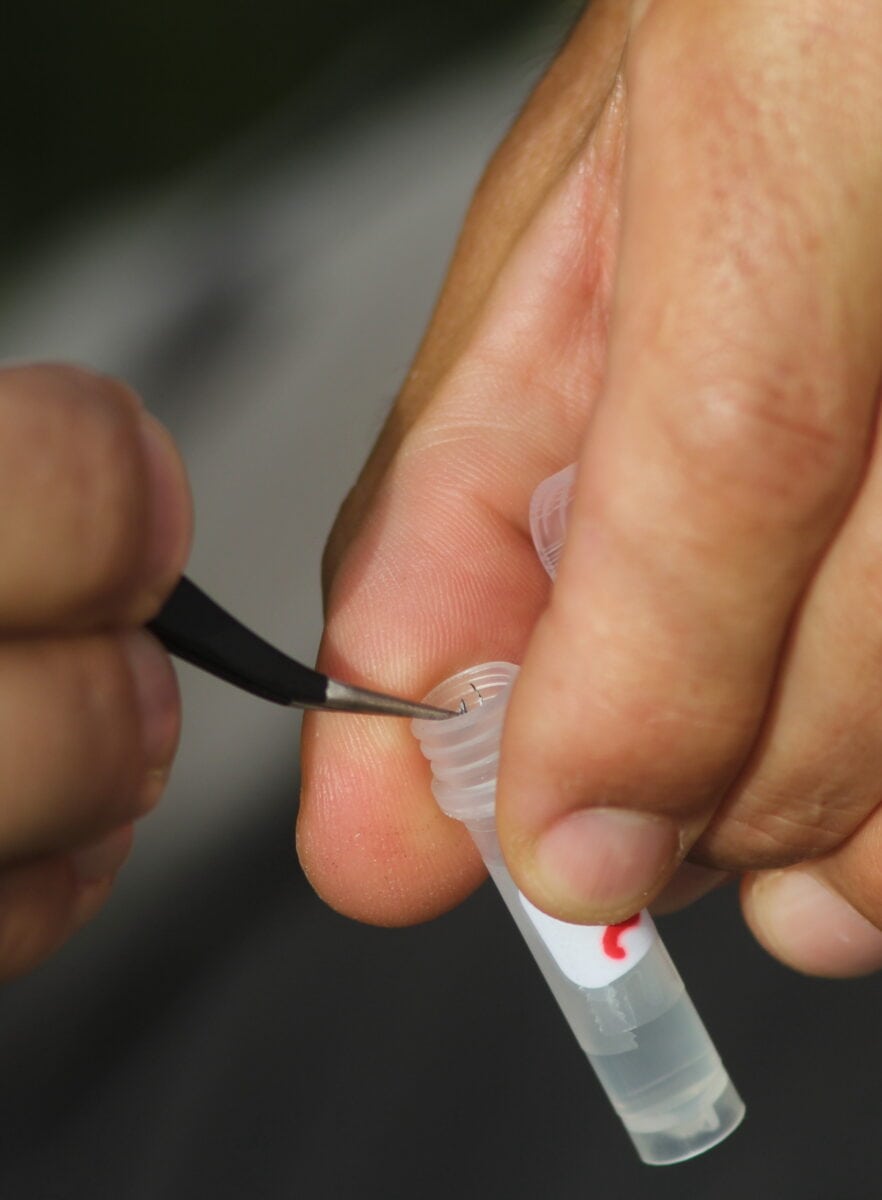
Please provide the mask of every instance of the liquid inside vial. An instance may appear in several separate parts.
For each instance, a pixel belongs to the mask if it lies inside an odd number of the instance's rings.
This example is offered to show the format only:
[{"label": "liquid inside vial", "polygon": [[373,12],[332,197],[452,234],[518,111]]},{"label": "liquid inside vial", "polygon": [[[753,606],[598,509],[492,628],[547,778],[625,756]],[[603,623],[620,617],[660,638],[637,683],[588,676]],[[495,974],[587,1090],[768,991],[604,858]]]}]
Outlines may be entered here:
[{"label": "liquid inside vial", "polygon": [[[708,1036],[697,1036],[699,1028],[704,1032],[686,992],[667,1012],[633,1030],[634,1049],[608,1055],[592,1053],[592,1065],[626,1127],[633,1133],[676,1132],[677,1139],[717,1129],[721,1123],[712,1105],[728,1084],[728,1077]],[[694,1105],[695,1112],[691,1122],[687,1110]]]},{"label": "liquid inside vial", "polygon": [[684,1161],[722,1141],[739,1124],[745,1109],[647,913],[638,914],[617,926],[577,926],[542,913],[520,893],[504,861],[495,826],[495,792],[503,721],[508,697],[518,670],[509,663],[488,663],[448,679],[426,698],[427,703],[459,710],[460,720],[414,722],[414,730],[433,769],[433,793],[445,814],[465,822],[496,885],[574,1033],[644,1162],[660,1164]]},{"label": "liquid inside vial", "polygon": [[[737,1125],[745,1111],[715,1048],[688,995],[678,973],[657,936],[650,948],[630,967],[603,986],[584,986],[589,972],[574,972],[568,958],[561,956],[562,941],[549,932],[556,922],[547,917],[537,923],[508,873],[494,830],[473,835],[497,886],[608,1097],[645,1162],[660,1164],[684,1161],[722,1141]],[[591,927],[579,927],[586,936]]]}]

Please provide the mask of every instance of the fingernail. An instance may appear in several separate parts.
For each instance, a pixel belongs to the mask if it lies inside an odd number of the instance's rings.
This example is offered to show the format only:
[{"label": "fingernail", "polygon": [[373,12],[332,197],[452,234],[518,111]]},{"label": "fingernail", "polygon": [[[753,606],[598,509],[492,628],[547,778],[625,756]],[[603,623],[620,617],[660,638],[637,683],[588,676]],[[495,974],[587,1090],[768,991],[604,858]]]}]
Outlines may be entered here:
[{"label": "fingernail", "polygon": [[191,530],[191,503],[188,485],[182,463],[170,434],[152,415],[144,411],[141,415],[141,435],[145,461],[150,509],[149,539],[145,567],[148,587],[155,585],[160,589],[183,569],[189,546]]},{"label": "fingernail", "polygon": [[677,828],[668,819],[626,810],[594,808],[573,812],[560,820],[540,838],[534,857],[540,888],[574,920],[602,923],[618,918],[622,911],[632,912],[643,907],[654,887],[678,857],[679,839]]},{"label": "fingernail", "polygon": [[823,884],[812,872],[790,869],[759,877],[749,892],[749,915],[762,939],[777,956],[804,973],[832,976],[859,975],[882,968],[882,933],[841,896]]},{"label": "fingernail", "polygon": [[99,840],[75,852],[71,857],[78,881],[83,884],[89,884],[113,877],[125,862],[130,852],[133,839],[133,828],[130,823],[113,831]]},{"label": "fingernail", "polygon": [[124,648],[132,673],[141,720],[141,736],[145,771],[149,772],[166,766],[170,760],[177,740],[179,716],[179,694],[176,676],[169,656],[155,637],[142,629],[124,635]]}]

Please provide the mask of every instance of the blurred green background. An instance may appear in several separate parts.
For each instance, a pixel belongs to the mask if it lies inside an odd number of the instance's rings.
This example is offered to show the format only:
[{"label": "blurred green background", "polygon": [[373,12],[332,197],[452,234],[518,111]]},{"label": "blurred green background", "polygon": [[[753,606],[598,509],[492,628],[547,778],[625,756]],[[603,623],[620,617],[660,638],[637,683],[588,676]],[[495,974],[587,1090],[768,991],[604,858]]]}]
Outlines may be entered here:
[{"label": "blurred green background", "polygon": [[144,5],[114,0],[51,0],[41,4],[8,3],[0,20],[4,50],[0,84],[0,110],[4,115],[5,173],[0,198],[0,251],[7,263],[30,250],[46,231],[69,219],[91,215],[113,197],[161,182],[274,116],[291,139],[320,137],[327,124],[376,95],[405,86],[461,55],[511,33],[518,24],[549,10],[559,15],[561,6],[526,0],[329,0],[315,5],[277,0],[229,0],[224,5],[201,0],[156,0]]}]

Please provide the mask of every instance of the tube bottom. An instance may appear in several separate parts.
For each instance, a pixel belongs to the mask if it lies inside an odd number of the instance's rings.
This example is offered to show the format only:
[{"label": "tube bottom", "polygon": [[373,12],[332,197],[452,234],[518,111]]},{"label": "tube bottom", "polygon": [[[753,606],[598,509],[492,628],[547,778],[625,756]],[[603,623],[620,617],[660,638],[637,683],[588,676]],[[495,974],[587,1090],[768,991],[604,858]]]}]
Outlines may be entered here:
[{"label": "tube bottom", "polygon": [[668,1113],[671,1123],[666,1129],[647,1130],[634,1128],[625,1120],[625,1126],[642,1161],[649,1165],[669,1165],[688,1160],[705,1152],[724,1140],[737,1128],[745,1114],[745,1105],[728,1077],[723,1073],[723,1088],[714,1099],[709,1101],[706,1092]]}]

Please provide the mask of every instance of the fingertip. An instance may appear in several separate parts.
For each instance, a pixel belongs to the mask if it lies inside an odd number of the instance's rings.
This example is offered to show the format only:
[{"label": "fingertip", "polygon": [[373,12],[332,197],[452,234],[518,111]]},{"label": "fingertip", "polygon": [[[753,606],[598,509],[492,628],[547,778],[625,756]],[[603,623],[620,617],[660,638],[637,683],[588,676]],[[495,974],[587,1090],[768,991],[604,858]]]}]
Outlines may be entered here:
[{"label": "fingertip", "polygon": [[435,919],[467,899],[487,875],[476,848],[460,828],[451,828],[452,839],[429,853],[412,853],[401,843],[395,846],[374,829],[354,833],[341,828],[332,841],[301,811],[296,824],[295,845],[302,870],[319,899],[338,914],[363,923],[386,928],[404,927]]},{"label": "fingertip", "polygon": [[295,835],[297,853],[306,876],[318,896],[336,912],[364,923],[389,927],[411,925],[437,917],[463,901],[480,883],[486,874],[478,854],[463,825],[442,815],[428,789],[424,762],[405,725],[379,718],[311,713],[304,718],[301,763],[302,771],[301,800]]},{"label": "fingertip", "polygon": [[679,856],[679,832],[675,825],[664,817],[616,809],[594,808],[573,811],[555,822],[536,842],[527,878],[530,893],[539,896],[542,907],[567,920],[581,923],[602,924],[613,923],[644,907],[671,872]]},{"label": "fingertip", "polygon": [[882,969],[882,932],[810,870],[795,868],[749,876],[743,881],[741,899],[745,919],[754,935],[767,951],[786,965],[804,974],[835,978],[860,976]]}]

